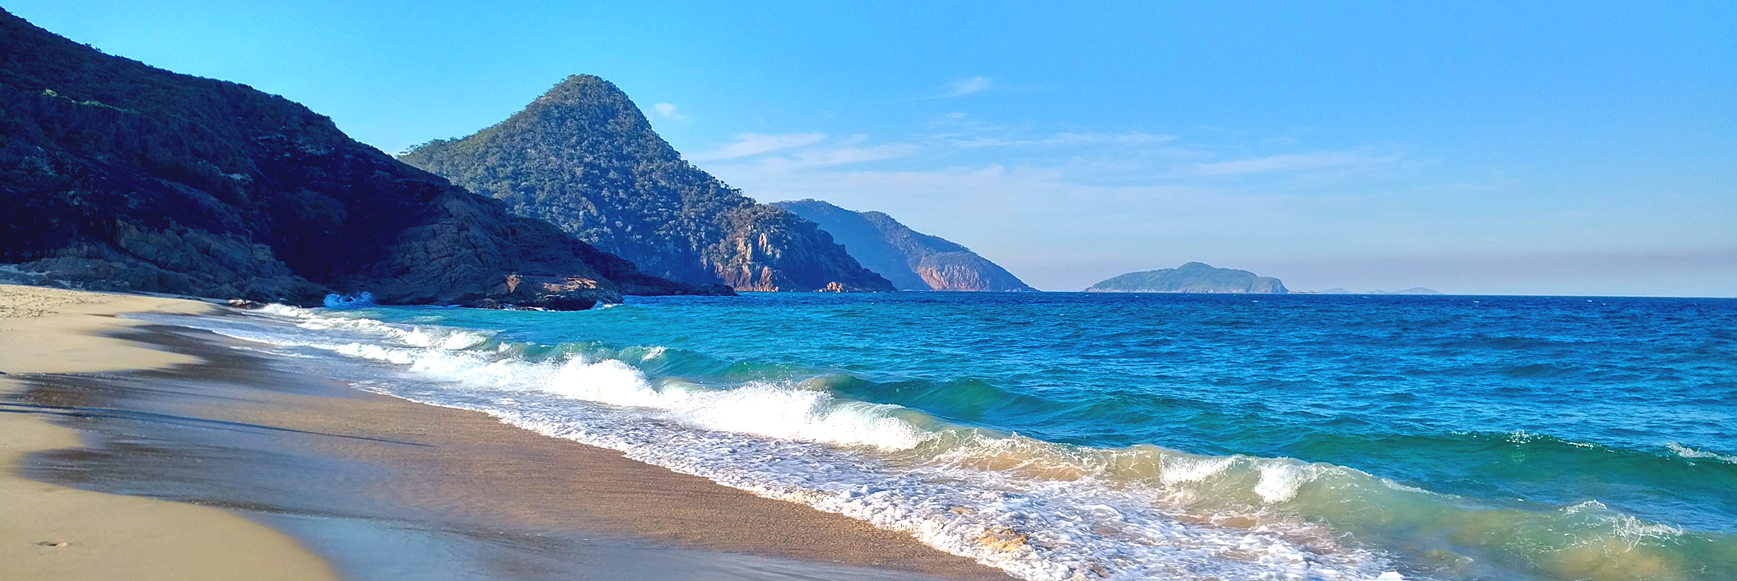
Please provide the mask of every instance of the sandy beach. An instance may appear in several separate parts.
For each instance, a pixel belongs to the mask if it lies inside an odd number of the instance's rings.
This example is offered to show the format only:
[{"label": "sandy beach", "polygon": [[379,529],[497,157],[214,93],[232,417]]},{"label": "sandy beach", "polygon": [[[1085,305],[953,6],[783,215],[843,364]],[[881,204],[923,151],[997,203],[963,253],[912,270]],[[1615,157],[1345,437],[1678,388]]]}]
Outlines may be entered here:
[{"label": "sandy beach", "polygon": [[196,361],[192,358],[105,336],[140,324],[113,316],[119,313],[143,311],[203,313],[214,307],[194,301],[76,292],[30,287],[0,286],[0,373],[0,450],[0,557],[10,578],[24,580],[127,579],[336,579],[326,563],[287,535],[218,508],[81,490],[20,478],[15,468],[26,455],[47,450],[77,448],[82,444],[77,431],[54,425],[55,411],[15,403],[23,386],[16,380],[27,374],[87,374],[163,368]]},{"label": "sandy beach", "polygon": [[112,578],[124,566],[130,578],[381,579],[385,578],[600,579],[1007,579],[1006,574],[852,519],[750,494],[624,458],[620,454],[507,426],[484,414],[422,405],[349,388],[340,382],[296,373],[294,364],[232,348],[240,344],[208,333],[142,323],[113,315],[141,311],[224,316],[227,310],[197,302],[0,286],[0,368],[9,380],[0,418],[7,474],[0,484],[0,561],[23,563],[24,579]]}]

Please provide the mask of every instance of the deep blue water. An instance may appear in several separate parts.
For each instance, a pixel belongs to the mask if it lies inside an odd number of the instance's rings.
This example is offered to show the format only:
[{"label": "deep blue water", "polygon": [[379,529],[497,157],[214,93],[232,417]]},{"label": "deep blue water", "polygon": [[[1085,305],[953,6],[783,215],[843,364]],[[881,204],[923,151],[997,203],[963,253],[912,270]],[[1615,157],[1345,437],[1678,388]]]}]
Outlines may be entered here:
[{"label": "deep blue water", "polygon": [[[629,450],[645,459],[897,528],[979,525],[971,534],[914,533],[932,543],[1032,578],[1260,576],[1331,579],[1371,578],[1389,570],[1408,579],[1737,579],[1737,300],[1629,298],[898,293],[861,295],[757,294],[731,298],[631,298],[629,304],[580,313],[501,312],[454,309],[388,308],[297,313],[296,317],[368,318],[420,330],[459,328],[485,331],[486,341],[384,341],[410,350],[394,355],[357,351],[351,337],[322,344],[351,357],[391,362],[428,383],[381,390],[433,403],[484,409],[551,433]],[[659,449],[658,436],[638,443],[614,435],[657,422],[717,445],[721,458]],[[982,506],[951,497],[954,482],[1000,491]],[[560,397],[498,396],[516,376]],[[841,481],[873,492],[878,478],[896,501],[853,500]],[[1012,535],[995,526],[1029,536],[1012,556],[982,535]],[[635,392],[573,391],[624,380]],[[788,460],[789,479],[763,465]],[[965,516],[997,512],[999,520],[976,522]],[[761,413],[766,418],[741,425],[731,418]],[[1109,517],[1080,508],[1101,501]],[[1300,557],[1255,557],[1294,549]],[[924,505],[965,507],[929,514]],[[656,413],[600,417],[644,408]]]}]

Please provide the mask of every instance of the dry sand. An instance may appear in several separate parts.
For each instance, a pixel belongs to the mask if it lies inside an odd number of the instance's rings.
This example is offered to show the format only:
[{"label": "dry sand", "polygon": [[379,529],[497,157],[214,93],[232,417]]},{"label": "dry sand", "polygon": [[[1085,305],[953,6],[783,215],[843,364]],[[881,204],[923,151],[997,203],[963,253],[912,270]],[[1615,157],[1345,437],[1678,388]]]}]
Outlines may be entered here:
[{"label": "dry sand", "polygon": [[[81,446],[78,432],[51,424],[40,412],[9,406],[0,408],[0,522],[0,563],[8,580],[204,580],[208,579],[317,580],[336,578],[325,563],[284,534],[221,509],[136,497],[105,494],[40,483],[19,477],[15,468],[27,453]],[[197,314],[212,308],[200,302],[0,285],[0,373],[0,393],[14,393],[19,387],[9,376],[40,373],[93,373],[152,368],[192,362],[192,358],[101,335],[139,324],[112,315],[145,310]]]},{"label": "dry sand", "polygon": [[[481,413],[428,406],[353,390],[333,380],[299,374],[292,364],[219,346],[224,339],[207,333],[148,326],[106,315],[129,311],[198,313],[211,308],[201,303],[0,286],[0,347],[19,346],[20,356],[0,355],[0,370],[13,374],[175,368],[95,377],[41,376],[32,379],[28,403],[40,409],[105,409],[136,418],[77,420],[87,435],[82,451],[41,457],[60,480],[102,490],[101,482],[134,479],[117,488],[266,515],[264,521],[285,528],[334,561],[343,575],[367,578],[383,576],[355,566],[320,533],[289,524],[298,515],[315,515],[318,522],[408,523],[468,539],[518,535],[516,545],[548,545],[541,557],[512,546],[488,559],[518,563],[494,568],[488,578],[542,578],[497,574],[545,557],[574,559],[568,553],[604,546],[592,542],[561,544],[548,540],[582,531],[687,551],[685,558],[702,563],[730,561],[730,554],[787,560],[736,562],[730,576],[693,573],[682,578],[1010,579],[1003,572],[927,547],[907,535],[881,530],[856,520],[750,494],[625,458],[621,454],[508,426]],[[175,571],[161,578],[195,579],[208,577],[278,579],[253,572],[269,569],[288,579],[328,579],[326,566],[273,530],[215,508],[74,490],[6,476],[0,487],[0,563],[27,563],[25,579],[113,578],[104,567],[128,566],[128,579],[140,571]],[[28,451],[81,447],[75,433],[21,413],[0,413],[4,465],[14,465]],[[143,415],[176,419],[171,422],[136,422]],[[69,542],[65,548],[36,545],[38,541]],[[126,339],[90,336],[121,331]],[[583,578],[648,578],[586,574]],[[769,574],[780,566],[796,575]],[[63,507],[50,497],[73,499]]]}]

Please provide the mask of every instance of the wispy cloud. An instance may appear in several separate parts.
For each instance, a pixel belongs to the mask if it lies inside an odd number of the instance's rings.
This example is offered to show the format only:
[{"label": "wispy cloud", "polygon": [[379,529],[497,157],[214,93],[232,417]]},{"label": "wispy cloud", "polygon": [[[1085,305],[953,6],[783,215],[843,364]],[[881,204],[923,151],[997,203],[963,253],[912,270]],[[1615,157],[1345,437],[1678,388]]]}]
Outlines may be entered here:
[{"label": "wispy cloud", "polygon": [[653,105],[654,111],[660,116],[664,118],[681,121],[689,120],[689,117],[678,112],[678,107],[673,104],[665,102],[660,102]]},{"label": "wispy cloud", "polygon": [[[1029,129],[983,121],[962,112],[953,112],[934,117],[924,124],[925,133],[921,135],[919,141],[935,147],[968,150],[999,148],[1024,148],[1034,152],[1043,150],[1086,149],[1097,147],[1119,149],[1123,153],[1138,150],[1148,153],[1160,148],[1172,154],[1185,153],[1180,149],[1166,146],[1179,140],[1177,136],[1139,131],[1103,132],[1072,128],[1053,133],[1037,133]],[[1193,154],[1184,157],[1201,157]]]},{"label": "wispy cloud", "polygon": [[1176,140],[1176,136],[1151,134],[1142,132],[1108,133],[1070,131],[1045,135],[1018,135],[1004,134],[1000,135],[957,133],[940,133],[929,136],[930,141],[962,148],[1024,147],[1039,148],[1056,148],[1106,146],[1139,147],[1162,145]]},{"label": "wispy cloud", "polygon": [[1221,176],[1286,172],[1297,172],[1385,164],[1400,161],[1401,157],[1397,155],[1375,156],[1360,152],[1336,151],[1321,151],[1317,152],[1282,154],[1256,158],[1196,164],[1178,169],[1178,175],[1203,176]]},{"label": "wispy cloud", "polygon": [[980,92],[993,88],[995,84],[994,80],[988,77],[976,76],[951,82],[944,87],[944,91],[935,98],[952,98]]},{"label": "wispy cloud", "polygon": [[736,141],[715,149],[698,153],[688,156],[691,161],[708,161],[732,159],[753,156],[812,145],[824,141],[828,135],[824,133],[815,132],[809,133],[768,134],[742,133],[735,136]]},{"label": "wispy cloud", "polygon": [[825,167],[884,160],[908,156],[918,152],[919,148],[914,145],[899,143],[864,147],[851,147],[819,148],[798,152],[786,158],[774,158],[767,161],[767,165],[780,166],[788,169]]}]

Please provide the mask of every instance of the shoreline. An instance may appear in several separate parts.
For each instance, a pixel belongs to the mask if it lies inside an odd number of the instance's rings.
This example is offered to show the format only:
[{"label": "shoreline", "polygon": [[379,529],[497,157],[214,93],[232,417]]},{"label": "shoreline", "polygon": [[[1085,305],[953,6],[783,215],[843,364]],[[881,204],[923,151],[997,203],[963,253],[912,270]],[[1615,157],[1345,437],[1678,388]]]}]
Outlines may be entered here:
[{"label": "shoreline", "polygon": [[[294,537],[329,563],[343,578],[445,578],[550,579],[581,574],[587,578],[846,579],[1011,579],[1007,574],[850,518],[770,499],[625,458],[621,453],[525,431],[478,412],[426,405],[355,389],[334,380],[297,375],[285,361],[224,346],[233,340],[196,330],[132,323],[106,331],[123,337],[112,341],[179,355],[175,367],[98,376],[29,376],[31,404],[112,411],[73,420],[85,434],[85,446],[33,455],[24,470],[34,478],[228,508]],[[420,553],[422,570],[404,570],[405,551]],[[223,315],[201,304],[208,316]]]},{"label": "shoreline", "polygon": [[89,491],[32,480],[20,475],[20,466],[31,454],[82,447],[81,433],[53,422],[57,412],[16,403],[28,380],[43,374],[94,374],[157,369],[193,362],[192,358],[105,336],[144,324],[115,317],[122,312],[152,311],[190,314],[210,312],[213,306],[196,301],[0,285],[0,403],[0,515],[0,560],[18,580],[187,579],[337,580],[325,562],[287,535],[222,509],[146,498]]}]

